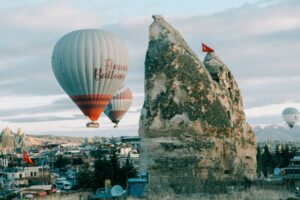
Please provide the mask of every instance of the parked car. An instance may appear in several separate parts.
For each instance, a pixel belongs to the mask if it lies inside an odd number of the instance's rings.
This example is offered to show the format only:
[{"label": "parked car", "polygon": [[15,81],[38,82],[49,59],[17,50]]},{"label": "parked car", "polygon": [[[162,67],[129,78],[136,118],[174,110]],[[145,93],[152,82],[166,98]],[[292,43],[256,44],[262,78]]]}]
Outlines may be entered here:
[{"label": "parked car", "polygon": [[56,186],[57,190],[70,190],[72,188],[72,184],[70,182],[66,181],[58,181],[57,183],[56,181]]},{"label": "parked car", "polygon": [[59,190],[63,190],[64,188],[64,181],[57,181],[55,185],[58,191]]},{"label": "parked car", "polygon": [[57,179],[56,177],[56,182],[61,182],[66,181],[66,178],[64,177],[58,177]]}]

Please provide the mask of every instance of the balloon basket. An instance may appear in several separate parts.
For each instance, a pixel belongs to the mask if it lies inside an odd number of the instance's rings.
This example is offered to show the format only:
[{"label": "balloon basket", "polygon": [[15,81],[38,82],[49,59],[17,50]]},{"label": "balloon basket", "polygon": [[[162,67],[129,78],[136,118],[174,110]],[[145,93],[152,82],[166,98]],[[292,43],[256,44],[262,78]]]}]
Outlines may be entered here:
[{"label": "balloon basket", "polygon": [[99,123],[95,122],[88,122],[86,125],[87,128],[99,128]]}]

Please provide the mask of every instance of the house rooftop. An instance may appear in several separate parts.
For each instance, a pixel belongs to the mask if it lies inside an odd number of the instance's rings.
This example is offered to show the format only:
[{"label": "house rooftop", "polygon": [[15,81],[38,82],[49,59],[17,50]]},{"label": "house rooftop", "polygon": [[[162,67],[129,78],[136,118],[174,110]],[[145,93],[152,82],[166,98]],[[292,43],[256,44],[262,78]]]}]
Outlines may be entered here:
[{"label": "house rooftop", "polygon": [[300,161],[300,156],[293,156],[295,157],[290,160],[292,161]]},{"label": "house rooftop", "polygon": [[142,182],[146,183],[147,182],[147,178],[129,178],[128,181],[128,183],[133,183]]}]

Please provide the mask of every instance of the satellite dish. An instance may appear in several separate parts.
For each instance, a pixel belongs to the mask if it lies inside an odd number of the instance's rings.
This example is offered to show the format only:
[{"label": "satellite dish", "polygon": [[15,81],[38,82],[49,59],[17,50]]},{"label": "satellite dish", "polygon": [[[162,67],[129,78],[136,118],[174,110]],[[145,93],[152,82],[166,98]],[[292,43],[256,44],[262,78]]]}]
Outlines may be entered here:
[{"label": "satellite dish", "polygon": [[24,195],[24,198],[27,199],[31,199],[35,196],[32,195],[34,194],[28,193]]},{"label": "satellite dish", "polygon": [[118,185],[114,185],[111,190],[111,195],[114,197],[122,196],[124,193],[122,186]]},{"label": "satellite dish", "polygon": [[274,175],[280,175],[281,171],[280,168],[275,168],[274,171]]}]

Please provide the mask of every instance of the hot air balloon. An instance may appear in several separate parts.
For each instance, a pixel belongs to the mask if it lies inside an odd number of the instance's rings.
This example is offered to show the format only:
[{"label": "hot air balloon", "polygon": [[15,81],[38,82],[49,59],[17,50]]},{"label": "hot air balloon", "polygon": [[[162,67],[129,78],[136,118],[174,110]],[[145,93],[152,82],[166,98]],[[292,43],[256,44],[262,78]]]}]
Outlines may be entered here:
[{"label": "hot air balloon", "polygon": [[90,118],[93,122],[87,123],[87,127],[99,127],[97,120],[113,96],[121,86],[127,74],[128,64],[128,53],[125,45],[121,42],[111,33],[102,30],[92,29],[84,29],[71,32],[62,37],[55,45],[52,55],[52,68],[56,78],[59,83],[64,90],[85,115]]},{"label": "hot air balloon", "polygon": [[106,108],[104,112],[110,119],[114,124],[115,122],[115,128],[118,127],[118,124],[125,114],[129,109],[132,103],[132,94],[131,90],[127,87],[122,87],[113,97],[110,102]]},{"label": "hot air balloon", "polygon": [[282,116],[284,120],[288,125],[290,128],[294,128],[293,127],[298,120],[299,118],[299,112],[296,108],[292,107],[287,107],[289,108],[284,109],[282,113]]}]

